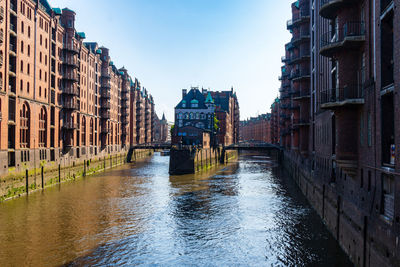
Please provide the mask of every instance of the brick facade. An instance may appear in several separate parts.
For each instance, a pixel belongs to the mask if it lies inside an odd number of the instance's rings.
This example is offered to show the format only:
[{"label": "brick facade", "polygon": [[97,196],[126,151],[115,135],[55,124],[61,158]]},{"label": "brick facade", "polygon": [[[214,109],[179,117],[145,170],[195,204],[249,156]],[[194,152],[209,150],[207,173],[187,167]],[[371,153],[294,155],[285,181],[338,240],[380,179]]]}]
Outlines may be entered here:
[{"label": "brick facade", "polygon": [[[52,162],[72,163],[76,161],[126,151],[131,144],[148,142],[152,141],[154,113],[154,102],[151,96],[132,80],[125,68],[118,69],[111,60],[108,49],[93,43],[84,43],[85,33],[77,32],[75,28],[75,12],[68,9],[51,8],[45,0],[37,1],[25,0],[0,1],[0,156],[1,163],[0,173],[34,167]],[[137,91],[144,96],[134,103],[142,107],[145,120],[141,130],[137,128],[136,113],[137,108],[132,109],[131,105]],[[133,130],[140,133],[133,135]]]},{"label": "brick facade", "polygon": [[240,141],[260,141],[268,143],[272,143],[271,134],[271,129],[272,117],[270,113],[266,114],[262,114],[257,117],[248,119],[248,120],[240,122]]},{"label": "brick facade", "polygon": [[[302,186],[303,191],[307,193],[307,186],[313,188],[313,194],[308,197],[350,258],[357,266],[398,266],[400,259],[399,247],[400,227],[400,201],[400,159],[399,155],[400,137],[399,87],[400,67],[400,14],[397,8],[400,1],[378,0],[343,1],[331,0],[299,0],[292,4],[293,20],[287,23],[294,37],[286,46],[285,65],[282,69],[282,85],[279,103],[280,111],[272,111],[273,116],[278,113],[281,118],[280,127],[281,144],[286,148],[285,156],[303,168],[310,176]],[[302,51],[300,44],[309,44],[310,58],[293,62],[293,50]],[[292,75],[294,69],[299,69],[302,81],[299,96],[293,97],[298,85]],[[296,27],[305,33],[309,31],[309,37],[304,38],[304,43],[298,42]],[[300,13],[309,16],[295,25],[294,21],[299,17]],[[299,109],[289,109],[294,101],[300,105]],[[301,122],[306,119],[307,125],[296,125],[296,118]]]}]

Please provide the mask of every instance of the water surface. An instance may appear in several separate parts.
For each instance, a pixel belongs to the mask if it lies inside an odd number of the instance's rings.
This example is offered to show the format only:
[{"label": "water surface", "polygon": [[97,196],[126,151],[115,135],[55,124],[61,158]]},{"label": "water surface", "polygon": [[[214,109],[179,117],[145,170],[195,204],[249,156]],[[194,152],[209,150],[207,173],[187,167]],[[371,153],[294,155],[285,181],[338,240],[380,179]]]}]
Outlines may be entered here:
[{"label": "water surface", "polygon": [[11,201],[0,204],[0,266],[8,266],[111,265],[213,266],[351,266],[350,262],[291,180],[279,172],[274,161],[263,155],[242,155],[237,161],[221,169],[194,175],[168,176],[168,158],[157,155],[147,161],[113,170],[75,182],[67,183]]}]

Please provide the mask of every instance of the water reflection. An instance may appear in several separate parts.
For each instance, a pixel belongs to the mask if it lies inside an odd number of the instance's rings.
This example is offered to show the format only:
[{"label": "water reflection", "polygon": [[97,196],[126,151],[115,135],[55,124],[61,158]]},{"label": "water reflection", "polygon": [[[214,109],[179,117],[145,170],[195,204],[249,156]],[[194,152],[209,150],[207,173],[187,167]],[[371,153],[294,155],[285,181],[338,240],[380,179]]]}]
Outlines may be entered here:
[{"label": "water reflection", "polygon": [[0,204],[0,266],[14,266],[29,265],[40,266],[69,265],[73,266],[90,265],[202,265],[223,266],[229,265],[326,266],[345,266],[350,264],[345,256],[291,180],[279,172],[274,161],[264,155],[242,155],[238,161],[219,170],[212,170],[195,175],[177,176],[168,176],[168,158],[157,155],[152,159],[80,181],[55,187],[17,200]]}]

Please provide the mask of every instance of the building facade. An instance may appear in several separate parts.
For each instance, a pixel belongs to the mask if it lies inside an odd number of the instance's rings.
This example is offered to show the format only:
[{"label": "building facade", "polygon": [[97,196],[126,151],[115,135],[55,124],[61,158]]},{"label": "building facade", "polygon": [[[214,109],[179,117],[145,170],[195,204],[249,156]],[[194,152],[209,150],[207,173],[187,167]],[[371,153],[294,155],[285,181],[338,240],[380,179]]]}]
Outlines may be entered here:
[{"label": "building facade", "polygon": [[266,113],[268,114],[263,114],[253,118],[240,122],[240,141],[257,141],[261,142],[272,143],[271,134],[271,127],[272,117],[270,113]]},{"label": "building facade", "polygon": [[287,157],[303,163],[303,167],[310,175],[311,179],[307,185],[313,188],[314,196],[309,198],[338,240],[342,247],[357,266],[397,266],[400,261],[399,239],[400,233],[399,223],[400,213],[400,159],[399,155],[400,133],[399,91],[400,87],[400,14],[396,7],[400,6],[400,1],[378,0],[345,1],[327,0],[299,0],[292,4],[293,17],[287,25],[293,36],[292,40],[286,45],[286,54],[283,58],[281,95],[279,100],[280,136]]},{"label": "building facade", "polygon": [[239,107],[236,95],[233,91],[212,92],[204,89],[201,91],[197,88],[192,88],[189,92],[185,89],[182,90],[182,99],[175,108],[175,124],[173,136],[171,137],[173,143],[177,143],[181,142],[186,145],[201,144],[200,138],[205,131],[210,133],[210,138],[213,145],[221,144],[222,145],[228,145],[239,142]]},{"label": "building facade", "polygon": [[[131,97],[135,97],[136,87],[125,68],[118,69],[111,60],[108,49],[85,41],[85,33],[76,31],[75,26],[75,12],[69,9],[51,8],[47,1],[17,0],[0,1],[0,156],[2,164],[0,173],[34,167],[51,162],[61,162],[71,164],[76,161],[125,151],[137,140],[132,138],[132,132],[137,131],[136,112],[130,108]],[[152,97],[146,94],[143,98],[143,112],[146,116],[143,127],[143,143],[152,139],[152,120],[154,116],[154,103]]]}]

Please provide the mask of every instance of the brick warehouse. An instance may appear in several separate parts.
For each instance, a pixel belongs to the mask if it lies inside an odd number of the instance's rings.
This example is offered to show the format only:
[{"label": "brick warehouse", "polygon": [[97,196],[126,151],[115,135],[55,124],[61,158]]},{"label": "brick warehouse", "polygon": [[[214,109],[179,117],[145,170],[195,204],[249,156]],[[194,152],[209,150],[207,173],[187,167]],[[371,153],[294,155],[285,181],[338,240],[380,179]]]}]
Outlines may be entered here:
[{"label": "brick warehouse", "polygon": [[268,114],[263,114],[253,118],[253,117],[247,120],[240,122],[240,141],[260,141],[270,143],[272,143],[271,136],[271,130],[272,118],[270,113],[266,113]]},{"label": "brick warehouse", "polygon": [[75,12],[68,9],[51,8],[47,1],[17,0],[0,1],[0,157],[2,164],[0,174],[14,170],[18,171],[53,162],[63,161],[64,164],[72,164],[76,161],[118,153],[126,151],[130,145],[151,142],[153,138],[153,128],[155,116],[153,98],[140,84],[136,79],[132,79],[125,68],[118,69],[111,60],[108,49],[91,42],[84,42],[85,33],[75,31]]},{"label": "brick warehouse", "polygon": [[293,175],[295,180],[322,218],[343,249],[357,266],[400,266],[400,159],[398,149],[400,142],[399,94],[400,86],[400,14],[398,10],[400,1],[376,0],[341,1],[336,0],[299,0],[292,4],[293,17],[287,25],[293,36],[292,40],[286,45],[286,55],[282,59],[285,64],[282,68],[279,108],[272,109],[272,116],[280,117],[280,143],[285,149],[285,166]]}]

